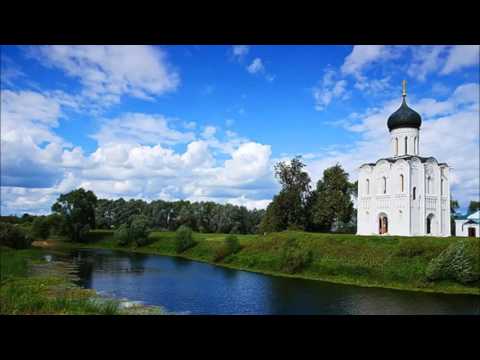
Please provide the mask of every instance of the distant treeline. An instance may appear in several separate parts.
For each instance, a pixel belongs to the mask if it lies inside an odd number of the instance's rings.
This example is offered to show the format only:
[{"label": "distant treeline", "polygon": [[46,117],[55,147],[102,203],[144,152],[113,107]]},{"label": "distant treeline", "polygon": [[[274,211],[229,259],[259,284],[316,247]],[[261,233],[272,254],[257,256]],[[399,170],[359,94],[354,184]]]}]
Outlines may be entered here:
[{"label": "distant treeline", "polygon": [[117,200],[99,199],[96,204],[95,211],[96,228],[101,229],[118,228],[121,224],[128,223],[131,218],[137,215],[146,216],[152,229],[174,231],[183,224],[195,231],[207,233],[236,233],[243,234],[256,233],[265,211],[255,209],[249,211],[246,207],[227,204],[220,204],[213,202],[168,201],[158,200],[149,203],[142,200],[125,200],[121,198]]},{"label": "distant treeline", "polygon": [[[168,201],[158,200],[150,202],[135,199],[127,200],[121,198],[116,200],[104,199],[97,199],[93,193],[90,199],[82,199],[83,205],[88,205],[78,215],[88,214],[88,208],[94,208],[94,216],[85,216],[85,223],[89,224],[89,229],[117,229],[120,225],[131,223],[133,219],[139,216],[146,219],[150,228],[154,230],[176,231],[181,225],[186,225],[194,231],[209,233],[225,233],[252,234],[257,232],[265,210],[250,210],[245,207],[228,204],[220,204],[213,202]],[[34,237],[44,238],[43,234],[51,234],[62,235],[70,232],[65,227],[60,210],[56,213],[46,216],[38,216],[26,214],[20,217],[14,216],[0,216],[0,222],[20,225],[27,230],[33,230]],[[80,195],[84,193],[79,189],[64,195]],[[78,201],[71,201],[72,205]]]}]

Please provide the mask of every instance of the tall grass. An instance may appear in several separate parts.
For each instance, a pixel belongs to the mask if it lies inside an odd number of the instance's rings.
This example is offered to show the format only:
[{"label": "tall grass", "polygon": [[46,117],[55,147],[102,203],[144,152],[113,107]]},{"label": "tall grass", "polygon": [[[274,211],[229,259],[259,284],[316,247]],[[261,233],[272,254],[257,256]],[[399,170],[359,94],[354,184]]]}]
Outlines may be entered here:
[{"label": "tall grass", "polygon": [[65,277],[60,274],[55,276],[37,274],[32,277],[29,269],[31,261],[38,261],[39,253],[35,250],[14,250],[3,247],[0,252],[0,271],[1,275],[0,284],[0,314],[101,314],[110,315],[119,313],[118,302],[113,300],[99,300],[94,298],[89,290],[77,288],[68,282]]}]

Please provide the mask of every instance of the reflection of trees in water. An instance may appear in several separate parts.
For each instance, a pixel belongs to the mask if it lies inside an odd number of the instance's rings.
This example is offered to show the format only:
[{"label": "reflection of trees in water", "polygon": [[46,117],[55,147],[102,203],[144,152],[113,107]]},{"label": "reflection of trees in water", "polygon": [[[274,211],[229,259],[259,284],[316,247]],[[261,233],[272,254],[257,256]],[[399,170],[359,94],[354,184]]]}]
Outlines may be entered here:
[{"label": "reflection of trees in water", "polygon": [[232,280],[238,277],[239,271],[235,270],[233,270],[225,268],[220,268],[222,274],[225,279]]},{"label": "reflection of trees in water", "polygon": [[144,273],[145,269],[145,262],[148,256],[140,254],[131,254],[116,253],[100,251],[78,251],[71,254],[75,262],[78,266],[78,274],[81,279],[81,285],[87,287],[91,287],[92,283],[92,279],[94,272],[100,272],[110,274],[115,276],[124,273],[133,273],[137,275]]},{"label": "reflection of trees in water", "polygon": [[341,300],[344,295],[342,289],[333,284],[327,285],[323,283],[315,281],[302,279],[292,279],[276,277],[265,283],[265,285],[270,287],[269,305],[271,313],[276,314],[345,314]]},{"label": "reflection of trees in water", "polygon": [[91,288],[92,284],[92,277],[94,269],[94,263],[93,261],[89,261],[82,256],[81,255],[75,258],[75,263],[77,264],[78,268],[78,276],[80,277],[79,284],[79,285],[87,288]]},{"label": "reflection of trees in water", "polygon": [[148,257],[148,256],[141,254],[132,254],[129,258],[130,271],[137,273],[143,273],[145,270],[145,263]]},{"label": "reflection of trees in water", "polygon": [[183,270],[191,266],[193,263],[192,261],[174,257],[172,257],[171,260],[175,268],[176,269]]}]

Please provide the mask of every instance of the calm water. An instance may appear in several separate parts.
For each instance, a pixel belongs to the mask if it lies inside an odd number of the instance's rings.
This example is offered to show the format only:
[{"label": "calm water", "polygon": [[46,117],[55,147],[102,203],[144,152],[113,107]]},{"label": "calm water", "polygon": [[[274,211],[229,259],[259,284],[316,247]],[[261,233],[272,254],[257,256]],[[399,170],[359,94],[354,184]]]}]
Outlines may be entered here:
[{"label": "calm water", "polygon": [[192,314],[480,314],[480,296],[431,294],[331,284],[317,281],[276,277],[223,268],[203,263],[165,256],[136,254],[106,250],[86,250],[82,249],[61,255],[63,259],[73,261],[79,265],[80,286],[91,288],[107,295],[165,307],[168,311]]}]

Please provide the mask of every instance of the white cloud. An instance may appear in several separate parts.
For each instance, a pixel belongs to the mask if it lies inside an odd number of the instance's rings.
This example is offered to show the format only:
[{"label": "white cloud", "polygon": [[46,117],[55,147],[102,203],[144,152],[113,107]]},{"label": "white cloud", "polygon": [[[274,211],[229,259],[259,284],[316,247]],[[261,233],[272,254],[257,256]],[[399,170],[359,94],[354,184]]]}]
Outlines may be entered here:
[{"label": "white cloud", "polygon": [[[2,169],[2,175],[8,176],[9,184],[3,180],[2,193],[2,213],[48,213],[52,204],[59,195],[78,187],[93,190],[99,197],[116,198],[141,198],[147,200],[161,199],[170,200],[188,199],[193,201],[208,200],[225,203],[239,201],[248,206],[262,206],[270,201],[274,187],[271,171],[270,147],[243,139],[233,132],[226,134],[225,142],[217,138],[217,128],[209,125],[202,130],[204,140],[195,140],[195,134],[171,129],[170,121],[159,115],[150,115],[137,113],[103,121],[101,129],[95,136],[99,141],[99,146],[92,154],[85,154],[81,147],[66,148],[59,138],[43,147],[30,143],[28,148],[14,148],[11,142],[7,144],[7,151],[2,151],[2,165],[22,164],[12,172],[12,166]],[[28,113],[35,117],[45,107],[40,100],[36,109],[28,108]],[[176,151],[170,146],[182,141],[187,144],[185,151]],[[19,162],[21,152],[32,155],[23,162]],[[57,118],[49,113],[49,123],[56,124]],[[18,108],[16,104],[9,104],[6,109]],[[19,134],[15,135],[13,144],[18,144]],[[42,178],[52,177],[48,182],[42,183]],[[4,162],[6,152],[11,157]],[[53,169],[57,172],[49,175],[48,171]],[[217,150],[224,155],[218,158]],[[4,142],[2,133],[2,147]]]},{"label": "white cloud", "polygon": [[59,119],[62,115],[60,105],[53,99],[32,91],[25,91],[15,92],[4,89],[1,93],[1,173],[3,186],[21,186],[26,187],[37,186],[41,187],[50,186],[60,174],[60,170],[51,162],[61,161],[62,148],[69,145],[53,132],[53,128],[58,126]]},{"label": "white cloud", "polygon": [[323,110],[330,104],[333,99],[338,98],[343,96],[344,99],[346,99],[348,95],[346,90],[347,84],[347,80],[336,80],[337,76],[336,72],[330,68],[326,70],[320,85],[313,88],[313,96],[315,100],[315,109],[319,111]]},{"label": "white cloud", "polygon": [[259,58],[255,58],[252,62],[247,68],[247,71],[252,74],[254,74],[265,71],[265,68],[261,59]]},{"label": "white cloud", "polygon": [[111,143],[157,144],[170,144],[185,143],[194,139],[194,134],[191,132],[183,132],[176,130],[171,127],[171,121],[162,115],[157,114],[127,113],[118,118],[112,119],[105,119],[102,123],[100,130],[91,137],[96,139],[101,145]]},{"label": "white cloud", "polygon": [[412,60],[408,70],[408,75],[420,81],[425,81],[428,75],[433,73],[437,73],[441,75],[446,75],[470,66],[479,65],[480,58],[479,45],[459,45],[453,46],[435,45],[433,46],[414,46],[410,47],[412,54]]},{"label": "white cloud", "polygon": [[351,53],[346,57],[341,69],[342,73],[345,75],[353,75],[358,78],[362,78],[362,71],[373,64],[394,58],[398,56],[398,51],[396,51],[395,47],[382,45],[355,45]]},{"label": "white cloud", "polygon": [[428,74],[432,73],[438,70],[442,64],[443,60],[442,56],[448,51],[448,46],[442,46],[437,45],[433,46],[415,46],[411,47],[412,53],[412,61],[407,71],[408,75],[421,81],[425,81]]},{"label": "white cloud", "polygon": [[236,58],[238,60],[242,60],[249,52],[249,46],[245,45],[234,45],[232,48],[232,53],[235,59]]},{"label": "white cloud", "polygon": [[156,47],[140,45],[107,45],[103,46],[97,45],[90,46],[84,45],[55,45],[51,46],[43,46],[32,50],[34,56],[47,66],[57,67],[72,77],[78,78],[83,87],[82,95],[104,106],[118,103],[122,95],[128,95],[143,99],[150,99],[168,92],[173,91],[180,85],[180,78],[178,74],[167,61],[165,52]]},{"label": "white cloud", "polygon": [[478,68],[480,60],[480,45],[455,45],[451,50],[449,54],[444,67],[441,72],[443,74],[449,74],[464,68],[465,67],[476,65]]},{"label": "white cloud", "polygon": [[201,136],[207,139],[211,139],[210,138],[214,137],[215,134],[217,130],[216,127],[212,126],[206,126],[203,131]]}]

